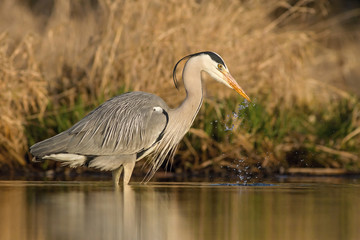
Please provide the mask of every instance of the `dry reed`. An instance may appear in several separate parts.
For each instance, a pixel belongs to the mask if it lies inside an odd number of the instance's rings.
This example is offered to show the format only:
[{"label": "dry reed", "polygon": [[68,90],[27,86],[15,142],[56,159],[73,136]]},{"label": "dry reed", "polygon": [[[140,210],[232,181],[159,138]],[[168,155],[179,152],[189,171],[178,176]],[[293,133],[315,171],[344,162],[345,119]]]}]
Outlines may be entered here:
[{"label": "dry reed", "polygon": [[25,133],[26,116],[32,112],[37,112],[44,113],[47,102],[47,98],[46,83],[39,70],[39,67],[34,59],[33,46],[34,38],[30,35],[25,36],[18,44],[11,47],[11,39],[4,32],[0,36],[0,99],[1,103],[0,108],[1,115],[0,116],[0,164],[9,164],[25,165],[24,154],[27,150],[27,143]]}]

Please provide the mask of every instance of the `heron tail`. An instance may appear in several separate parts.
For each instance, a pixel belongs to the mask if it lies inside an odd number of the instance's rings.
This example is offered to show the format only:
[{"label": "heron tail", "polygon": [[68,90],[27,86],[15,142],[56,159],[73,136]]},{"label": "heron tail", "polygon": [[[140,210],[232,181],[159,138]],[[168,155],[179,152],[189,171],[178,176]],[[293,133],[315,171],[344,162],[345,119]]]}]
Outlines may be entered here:
[{"label": "heron tail", "polygon": [[41,160],[45,156],[57,153],[64,153],[66,150],[67,145],[69,141],[68,134],[64,132],[63,132],[59,134],[35,144],[30,147],[30,152],[34,157],[34,159],[38,161]]}]

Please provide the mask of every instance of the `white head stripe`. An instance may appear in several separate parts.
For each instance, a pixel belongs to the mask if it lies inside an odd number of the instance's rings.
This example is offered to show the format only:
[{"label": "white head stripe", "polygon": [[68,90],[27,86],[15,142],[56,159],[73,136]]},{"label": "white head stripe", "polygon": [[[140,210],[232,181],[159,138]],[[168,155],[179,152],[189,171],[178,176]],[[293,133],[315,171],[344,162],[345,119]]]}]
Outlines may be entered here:
[{"label": "white head stripe", "polygon": [[153,107],[153,110],[159,112],[163,112],[163,109],[160,107]]}]

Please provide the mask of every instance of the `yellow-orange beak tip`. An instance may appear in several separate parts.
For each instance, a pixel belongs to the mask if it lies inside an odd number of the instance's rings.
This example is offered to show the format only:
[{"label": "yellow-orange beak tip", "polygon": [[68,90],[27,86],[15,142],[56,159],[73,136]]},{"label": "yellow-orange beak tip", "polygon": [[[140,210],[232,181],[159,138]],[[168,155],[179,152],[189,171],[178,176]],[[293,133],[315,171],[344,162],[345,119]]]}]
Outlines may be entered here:
[{"label": "yellow-orange beak tip", "polygon": [[232,88],[243,97],[248,101],[251,102],[251,100],[244,91],[239,85],[236,81],[231,75],[230,73],[224,73],[224,74],[226,81],[230,86]]}]

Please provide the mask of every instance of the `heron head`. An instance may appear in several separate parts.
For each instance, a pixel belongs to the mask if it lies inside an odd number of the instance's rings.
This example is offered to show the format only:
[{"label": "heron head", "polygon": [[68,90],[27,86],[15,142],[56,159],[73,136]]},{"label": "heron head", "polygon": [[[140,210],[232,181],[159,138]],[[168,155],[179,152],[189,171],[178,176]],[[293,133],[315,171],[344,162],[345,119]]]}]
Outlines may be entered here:
[{"label": "heron head", "polygon": [[246,100],[251,101],[250,99],[244,91],[232,76],[229,71],[225,63],[221,57],[217,54],[213,52],[202,52],[201,54],[204,60],[203,62],[204,64],[204,71],[206,72],[213,78],[219,82],[233,89],[246,99]]},{"label": "heron head", "polygon": [[173,70],[173,78],[176,88],[178,88],[177,80],[176,75],[176,70],[178,65],[181,61],[195,57],[201,58],[202,65],[203,71],[207,72],[209,75],[219,82],[233,89],[246,99],[246,100],[251,101],[247,95],[232,76],[229,71],[225,63],[221,57],[216,53],[207,51],[205,52],[201,52],[189,55],[184,57],[177,62]]}]

